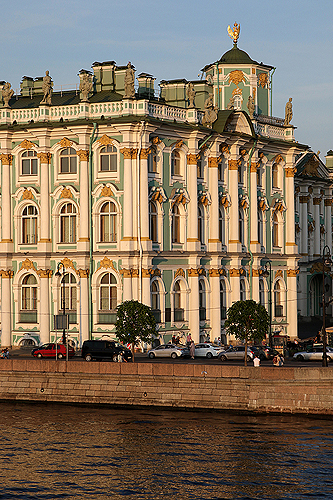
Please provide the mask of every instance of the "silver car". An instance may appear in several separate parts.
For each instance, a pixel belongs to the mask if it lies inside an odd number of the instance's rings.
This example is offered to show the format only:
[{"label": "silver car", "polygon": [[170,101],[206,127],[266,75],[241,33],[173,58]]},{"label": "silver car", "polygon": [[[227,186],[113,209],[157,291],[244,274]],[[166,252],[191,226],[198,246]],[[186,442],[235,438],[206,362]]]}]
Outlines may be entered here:
[{"label": "silver car", "polygon": [[[323,357],[323,347],[321,346],[317,346],[319,347],[314,347],[309,349],[306,351],[298,352],[294,354],[293,359],[297,361],[322,361]],[[326,350],[327,356],[327,360],[329,361],[333,360],[333,350],[331,347],[327,347]]]},{"label": "silver car", "polygon": [[155,348],[148,351],[148,356],[151,360],[152,359],[156,357],[170,357],[174,359],[181,357],[183,355],[184,349],[180,347],[173,344],[163,344],[165,345],[160,345]]},{"label": "silver car", "polygon": [[224,349],[222,347],[211,345],[213,344],[205,343],[195,344],[195,357],[205,357],[209,359],[213,358],[214,357],[218,357],[219,353]]},{"label": "silver car", "polygon": [[[245,352],[245,346],[232,346],[226,350],[221,351],[218,356],[221,361],[232,360],[244,360]],[[249,347],[247,350],[247,361],[251,361],[254,357],[254,353]]]}]

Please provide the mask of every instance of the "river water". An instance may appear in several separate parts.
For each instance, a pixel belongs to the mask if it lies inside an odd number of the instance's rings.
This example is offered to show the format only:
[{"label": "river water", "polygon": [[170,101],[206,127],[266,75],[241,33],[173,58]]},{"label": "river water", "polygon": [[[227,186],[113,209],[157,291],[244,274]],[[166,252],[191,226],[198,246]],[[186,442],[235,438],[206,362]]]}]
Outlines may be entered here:
[{"label": "river water", "polygon": [[0,499],[124,499],[210,499],[333,499],[333,421],[290,416],[253,416],[200,412],[181,412],[84,407],[76,407],[64,405],[18,404],[2,403],[0,409],[2,445],[0,449],[1,473]]}]

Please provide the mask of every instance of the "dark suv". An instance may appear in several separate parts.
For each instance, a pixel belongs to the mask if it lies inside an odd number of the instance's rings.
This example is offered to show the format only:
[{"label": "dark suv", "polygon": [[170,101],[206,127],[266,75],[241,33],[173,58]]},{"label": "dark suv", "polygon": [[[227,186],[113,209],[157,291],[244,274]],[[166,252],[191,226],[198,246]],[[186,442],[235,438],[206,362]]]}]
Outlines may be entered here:
[{"label": "dark suv", "polygon": [[90,361],[94,359],[102,360],[103,359],[108,359],[114,361],[118,361],[118,354],[121,353],[123,354],[123,358],[127,361],[132,361],[132,352],[127,348],[113,341],[101,340],[89,340],[83,342],[82,349],[82,356],[86,361]]}]

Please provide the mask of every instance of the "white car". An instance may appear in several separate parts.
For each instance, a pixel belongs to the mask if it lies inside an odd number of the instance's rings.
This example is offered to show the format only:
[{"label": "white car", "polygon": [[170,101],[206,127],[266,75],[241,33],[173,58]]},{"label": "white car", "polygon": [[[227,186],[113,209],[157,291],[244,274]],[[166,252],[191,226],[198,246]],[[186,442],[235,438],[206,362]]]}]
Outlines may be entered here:
[{"label": "white car", "polygon": [[[323,357],[323,347],[321,346],[317,346],[319,347],[314,347],[309,349],[306,351],[298,352],[294,354],[293,359],[297,361],[322,361]],[[333,350],[330,346],[326,348],[327,360],[329,361],[333,361]]]},{"label": "white car", "polygon": [[177,346],[173,344],[162,344],[164,345],[160,345],[155,348],[148,351],[148,356],[151,360],[152,359],[156,357],[170,357],[174,359],[178,358],[182,356],[184,352],[184,348]]},{"label": "white car", "polygon": [[219,353],[224,349],[222,347],[211,345],[213,344],[205,343],[195,344],[195,357],[205,357],[209,359],[213,358],[214,357],[218,357]]}]

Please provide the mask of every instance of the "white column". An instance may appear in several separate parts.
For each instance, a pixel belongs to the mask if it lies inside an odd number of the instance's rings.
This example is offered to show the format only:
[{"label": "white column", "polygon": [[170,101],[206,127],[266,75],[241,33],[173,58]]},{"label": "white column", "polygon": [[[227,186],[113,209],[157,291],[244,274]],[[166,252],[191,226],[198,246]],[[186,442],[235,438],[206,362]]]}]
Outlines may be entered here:
[{"label": "white column", "polygon": [[132,149],[128,148],[124,148],[120,150],[124,157],[124,179],[123,184],[124,188],[123,201],[123,235],[122,242],[121,246],[123,250],[127,250],[132,249],[133,235],[133,190],[132,167]]},{"label": "white column", "polygon": [[11,292],[12,286],[11,279],[13,275],[13,272],[9,270],[0,272],[2,276],[1,291],[1,347],[10,347],[12,338],[11,333]]},{"label": "white column", "polygon": [[198,217],[197,184],[197,158],[196,154],[187,154],[187,163],[188,189],[190,200],[188,207],[188,216],[187,239],[187,249],[191,251],[196,251],[200,250],[201,245],[198,239]]},{"label": "white column", "polygon": [[220,275],[218,269],[210,269],[210,282],[211,292],[210,309],[211,307],[210,315],[210,319],[212,330],[211,335],[211,339],[220,338],[221,330],[221,322],[220,299]]},{"label": "white column", "polygon": [[143,269],[142,272],[142,303],[146,305],[151,306],[150,287],[150,275],[147,269]]},{"label": "white column", "polygon": [[236,266],[233,260],[231,264],[230,262],[230,267],[229,274],[230,278],[231,298],[231,305],[235,302],[240,300],[240,275],[239,264],[237,261]]},{"label": "white column", "polygon": [[300,204],[300,210],[301,224],[300,247],[300,254],[305,257],[308,253],[308,213],[307,208],[308,196],[304,195],[299,196]]},{"label": "white column", "polygon": [[228,252],[233,251],[237,252],[241,251],[241,246],[239,238],[239,220],[238,185],[238,164],[236,159],[229,159],[228,163],[229,173],[229,192],[231,199],[231,205],[229,209],[229,233]]},{"label": "white column", "polygon": [[325,242],[329,247],[332,254],[332,208],[331,210],[332,204],[332,200],[330,199],[325,199],[324,203],[325,205],[325,220],[326,238]]},{"label": "white column", "polygon": [[[40,161],[40,211],[40,229],[39,244],[47,245],[51,242],[50,235],[50,197],[49,174],[49,167],[51,159],[51,153],[45,152],[47,153],[38,153],[38,157]],[[49,340],[45,341],[49,343]],[[44,247],[45,250],[48,249]]]},{"label": "white column", "polygon": [[140,201],[139,199],[140,207],[140,216],[141,232],[141,243],[144,250],[150,248],[149,229],[149,216],[148,193],[148,158],[150,151],[149,147],[148,149],[142,149],[140,155]]},{"label": "white column", "polygon": [[219,204],[218,181],[218,169],[219,157],[211,157],[208,159],[209,175],[209,189],[211,196],[212,202],[210,208],[210,217],[209,238],[208,243],[209,247],[209,251],[219,251],[221,248],[219,237]]},{"label": "white column", "polygon": [[80,269],[79,271],[80,281],[80,304],[79,319],[80,335],[82,342],[89,339],[89,282],[88,275],[89,271]]},{"label": "white column", "polygon": [[132,295],[132,286],[131,271],[128,269],[124,269],[122,270],[123,284],[123,301],[131,300],[133,298]]},{"label": "white column", "polygon": [[80,150],[76,152],[80,159],[80,215],[79,238],[79,244],[82,243],[84,244],[79,247],[86,247],[89,240],[89,219],[90,221],[89,212],[89,150]]},{"label": "white column", "polygon": [[[285,250],[287,254],[294,254],[298,253],[298,249],[295,240],[295,198],[294,179],[295,169],[291,166],[285,169],[285,185],[286,207],[287,207],[286,214],[286,235]],[[307,236],[308,232],[307,223],[307,213],[306,214],[306,225],[301,227],[305,227],[306,237],[306,242],[304,240],[303,244],[306,244],[305,249],[300,252],[307,254]],[[304,207],[307,211],[307,205],[306,202]],[[303,238],[303,235],[300,237]]]},{"label": "white column", "polygon": [[198,271],[195,269],[189,269],[188,274],[188,279],[190,288],[189,303],[189,326],[192,338],[195,343],[198,343],[200,340],[199,313],[199,288]]},{"label": "white column", "polygon": [[287,306],[287,312],[288,332],[287,332],[291,339],[298,337],[297,326],[297,274],[296,270],[292,269],[287,269],[287,287],[288,291],[286,308]]},{"label": "white column", "polygon": [[250,246],[252,252],[260,252],[261,250],[258,238],[258,211],[257,188],[257,170],[258,166],[256,162],[252,161],[250,169],[250,184],[251,182],[250,191],[250,206],[249,208],[251,217],[250,236]]},{"label": "white column", "polygon": [[50,342],[50,305],[49,294],[50,296],[49,278],[52,272],[49,270],[43,270],[38,272],[40,279],[40,312],[39,310],[40,318],[39,322],[40,326],[40,339],[41,343],[46,343]]},{"label": "white column", "polygon": [[10,173],[12,162],[12,154],[2,154],[0,158],[2,162],[2,182],[1,191],[2,201],[1,205],[2,211],[2,218],[1,222],[2,230],[2,243],[11,243],[12,241],[11,228],[12,224],[11,203],[11,194],[10,177]]},{"label": "white column", "polygon": [[315,225],[314,234],[314,258],[318,258],[320,255],[320,208],[321,198],[319,197],[313,199],[313,213]]}]

